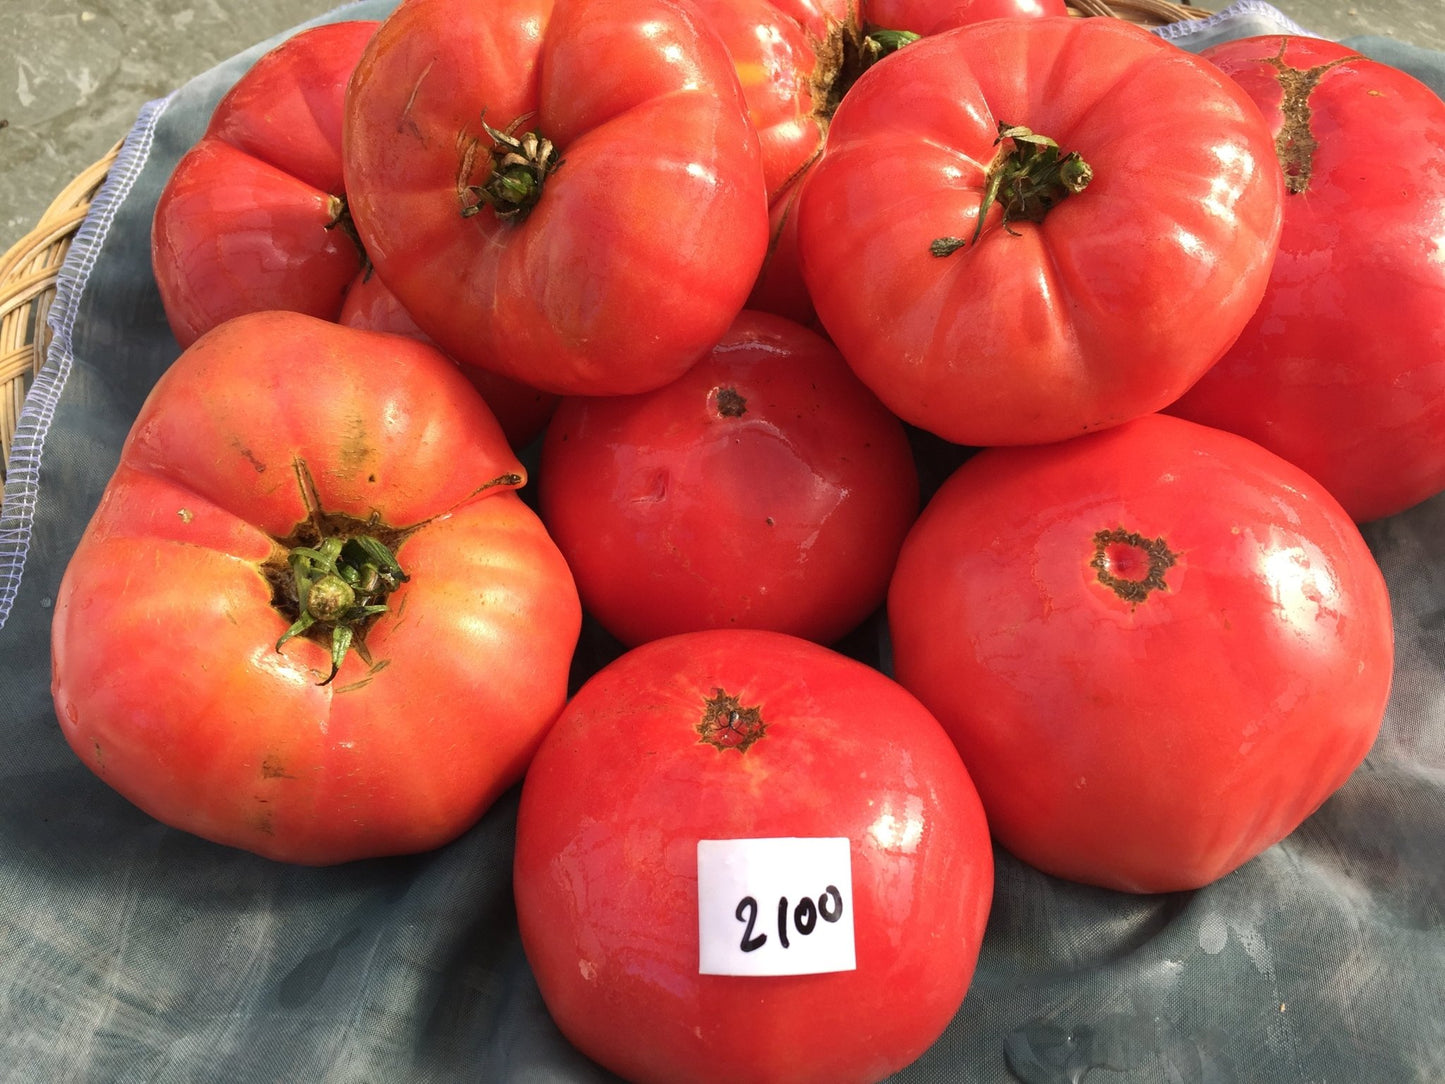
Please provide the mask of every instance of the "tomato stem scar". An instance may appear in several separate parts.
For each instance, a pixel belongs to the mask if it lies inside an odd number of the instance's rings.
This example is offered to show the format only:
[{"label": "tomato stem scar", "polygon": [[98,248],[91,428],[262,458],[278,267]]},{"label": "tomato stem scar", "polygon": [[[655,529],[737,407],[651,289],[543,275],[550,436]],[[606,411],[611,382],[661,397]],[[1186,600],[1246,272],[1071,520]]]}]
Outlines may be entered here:
[{"label": "tomato stem scar", "polygon": [[1152,539],[1120,527],[1096,532],[1092,539],[1094,550],[1088,565],[1096,571],[1097,581],[1110,589],[1122,600],[1134,605],[1142,603],[1152,591],[1169,589],[1164,578],[1166,571],[1175,564],[1179,555],[1170,551],[1162,537]]},{"label": "tomato stem scar", "polygon": [[720,751],[732,749],[742,753],[765,734],[766,728],[759,706],[743,707],[737,696],[727,694],[722,688],[716,688],[712,697],[705,701],[703,717],[696,728],[700,743],[710,744]]}]

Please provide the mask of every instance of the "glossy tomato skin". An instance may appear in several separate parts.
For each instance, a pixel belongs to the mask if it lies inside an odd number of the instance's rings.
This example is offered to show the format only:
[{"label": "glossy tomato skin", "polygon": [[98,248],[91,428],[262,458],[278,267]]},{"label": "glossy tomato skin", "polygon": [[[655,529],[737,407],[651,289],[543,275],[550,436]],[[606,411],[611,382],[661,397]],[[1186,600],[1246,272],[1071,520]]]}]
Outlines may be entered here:
[{"label": "glossy tomato skin", "polygon": [[1366,755],[1379,728],[1390,688],[1394,637],[1385,583],[1360,534],[1338,503],[1301,471],[1242,437],[1156,414],[1108,431],[1049,446],[987,449],[960,466],[926,507],[901,554],[888,601],[896,677],[930,707],[952,735],[980,790],[996,840],[1025,861],[1060,877],[1136,892],[1192,890],[1230,872],[1289,833],[1345,781]]},{"label": "glossy tomato skin", "polygon": [[[923,1054],[958,1010],[972,975],[991,899],[993,856],[976,793],[947,737],[919,703],[878,671],[806,641],[771,632],[722,630],[666,638],[633,650],[595,675],[576,695],[544,742],[523,784],[513,876],[523,945],[549,1010],[565,1035],[587,1055],[632,1082],[877,1081]],[[823,974],[752,977],[699,974],[697,840],[820,836],[850,839],[857,969]],[[764,731],[742,750],[700,742],[698,728],[710,704],[724,693],[759,713]]]},{"label": "glossy tomato skin", "polygon": [[[926,37],[870,69],[852,88],[832,120],[826,152],[811,171],[797,202],[798,244],[804,279],[822,325],[860,376],[902,419],[961,445],[1045,443],[1112,425],[1171,403],[1218,358],[1246,322],[1263,292],[1280,230],[1282,184],[1269,133],[1255,105],[1218,70],[1121,19],[993,19]],[[993,203],[976,244],[972,243],[989,167],[998,152],[999,123],[1024,126],[1082,157],[1093,173],[1087,187],[1056,202],[1038,222],[1020,216],[1004,226],[1002,204]],[[933,255],[933,242],[961,242],[949,255]]]},{"label": "glossy tomato skin", "polygon": [[[462,372],[485,400],[514,450],[522,451],[542,434],[558,402],[558,397],[520,383],[497,373],[472,366],[462,366]],[[434,345],[377,275],[363,271],[348,290],[337,321],[349,327],[409,336]]]},{"label": "glossy tomato skin", "polygon": [[[342,156],[353,217],[377,271],[424,331],[456,359],[558,394],[620,394],[648,390],[681,375],[720,336],[742,307],[767,247],[767,210],[758,142],[724,46],[693,9],[669,0],[517,0],[480,5],[447,0],[406,0],[384,21],[356,69],[348,94]],[[484,128],[485,124],[548,140],[561,164],[542,181],[535,206],[508,218],[480,200],[497,142]]]},{"label": "glossy tomato skin", "polygon": [[152,265],[169,325],[182,348],[224,320],[250,312],[281,308],[334,320],[364,258],[345,221],[340,147],[342,103],[351,71],[378,23],[359,20],[324,25],[300,32],[262,56],[219,102],[201,139],[179,161],[157,201],[152,227]]},{"label": "glossy tomato skin", "polygon": [[693,0],[708,22],[722,36],[739,78],[750,119],[759,133],[766,188],[770,206],[770,242],[765,262],[747,305],[809,324],[814,314],[797,260],[792,206],[801,183],[824,148],[830,117],[862,67],[860,42],[879,29],[924,34],[996,17],[1039,17],[1068,14],[1061,0]]},{"label": "glossy tomato skin", "polygon": [[[495,421],[454,365],[430,347],[396,336],[352,330],[303,315],[277,312],[235,318],[202,337],[161,377],[137,418],[113,477],[67,568],[57,595],[52,637],[54,702],[63,735],[80,759],[117,792],[166,824],[279,860],[315,865],[429,849],[460,835],[516,780],[564,701],[581,611],[569,570],[539,521],[514,492],[525,477]],[[324,534],[346,527],[390,537],[406,579],[361,634],[368,653],[351,650],[330,682],[330,640],[300,636],[276,646],[293,619],[280,606],[293,539],[314,543],[318,518]]]},{"label": "glossy tomato skin", "polygon": [[574,571],[586,609],[624,645],[705,628],[767,628],[830,643],[857,626],[882,603],[898,550],[919,509],[919,484],[905,429],[856,378],[826,339],[780,317],[745,311],[710,354],[677,380],[654,392],[635,396],[564,399],[543,441],[538,492],[543,518]]},{"label": "glossy tomato skin", "polygon": [[1358,522],[1393,515],[1445,487],[1445,267],[1438,248],[1445,231],[1445,102],[1415,78],[1333,42],[1301,37],[1268,36],[1233,41],[1204,53],[1257,102],[1282,145],[1288,187],[1279,252],[1261,305],[1226,355],[1170,410],[1184,417],[1244,434],[1300,466],[1329,488]]}]

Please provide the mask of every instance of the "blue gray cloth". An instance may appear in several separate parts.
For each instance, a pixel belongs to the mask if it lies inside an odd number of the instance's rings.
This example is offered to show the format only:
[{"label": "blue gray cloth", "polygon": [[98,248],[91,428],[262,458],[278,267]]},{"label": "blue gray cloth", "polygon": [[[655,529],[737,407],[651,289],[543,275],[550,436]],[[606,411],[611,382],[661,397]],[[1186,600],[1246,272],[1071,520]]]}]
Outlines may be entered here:
[{"label": "blue gray cloth", "polygon": [[[263,43],[145,108],[71,252],[52,317],[57,338],[24,409],[0,516],[0,1003],[0,1084],[503,1082],[600,1082],[614,1079],[571,1049],[547,1016],[519,945],[509,884],[515,790],[459,841],[434,853],[317,870],[276,864],[160,826],[112,792],[70,753],[55,722],[49,691],[49,624],[58,582],[147,390],[176,354],[148,266],[148,225],[155,198],[176,159],[200,133],[218,96],[273,42]],[[1365,766],[1296,833],[1229,877],[1201,891],[1140,898],[1056,881],[999,852],[995,903],[977,974],[963,1009],[938,1043],[896,1081],[1052,1084],[1418,1084],[1445,1078],[1445,497],[1366,529],[1388,581],[1397,615],[1397,678],[1383,732]],[[1249,33],[1296,29],[1267,4],[1245,0],[1214,18],[1162,31],[1186,49]],[[1380,38],[1350,44],[1445,87],[1445,56]],[[366,0],[320,19],[383,17],[393,4]]]}]

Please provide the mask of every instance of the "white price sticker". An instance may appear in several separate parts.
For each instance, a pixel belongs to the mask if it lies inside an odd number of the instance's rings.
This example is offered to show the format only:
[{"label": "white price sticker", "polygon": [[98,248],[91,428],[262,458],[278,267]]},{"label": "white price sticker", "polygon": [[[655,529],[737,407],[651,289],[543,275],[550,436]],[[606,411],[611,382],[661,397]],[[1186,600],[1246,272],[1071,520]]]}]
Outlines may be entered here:
[{"label": "white price sticker", "polygon": [[699,971],[703,974],[760,976],[811,974],[852,970],[856,968],[850,846],[848,837],[782,837],[698,841],[697,853],[700,950]]}]

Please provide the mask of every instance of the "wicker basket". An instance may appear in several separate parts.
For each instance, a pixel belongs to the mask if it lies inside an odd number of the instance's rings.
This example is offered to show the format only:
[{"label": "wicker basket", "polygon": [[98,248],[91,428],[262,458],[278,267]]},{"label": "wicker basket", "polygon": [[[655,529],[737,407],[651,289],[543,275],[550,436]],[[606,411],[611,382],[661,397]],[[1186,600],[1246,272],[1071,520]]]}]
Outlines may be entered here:
[{"label": "wicker basket", "polygon": [[56,280],[74,236],[89,210],[91,200],[105,179],[119,149],[119,144],[76,177],[55,197],[34,228],[0,258],[0,485],[4,482],[11,446],[26,393],[43,363],[50,339],[47,317],[56,289]]},{"label": "wicker basket", "polygon": [[[57,277],[76,232],[88,212],[91,200],[105,179],[119,149],[119,144],[70,182],[55,198],[33,230],[23,237],[0,260],[0,487],[4,481],[14,434],[27,391],[45,359],[50,337],[46,319],[55,294]],[[1148,26],[1207,16],[1206,10],[1167,0],[1070,0],[1071,9],[1080,16],[1122,18]]]}]

